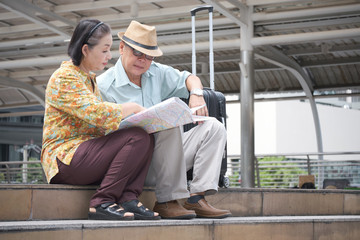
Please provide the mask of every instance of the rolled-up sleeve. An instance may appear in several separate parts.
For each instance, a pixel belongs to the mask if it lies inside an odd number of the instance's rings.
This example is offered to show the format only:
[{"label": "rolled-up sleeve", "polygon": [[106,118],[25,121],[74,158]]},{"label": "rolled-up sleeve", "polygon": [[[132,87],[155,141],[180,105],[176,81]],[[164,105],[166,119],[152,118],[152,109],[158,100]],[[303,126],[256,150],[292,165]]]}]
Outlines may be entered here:
[{"label": "rolled-up sleeve", "polygon": [[165,65],[157,63],[156,64],[157,68],[158,66],[158,70],[160,73],[161,95],[162,101],[171,97],[175,97],[186,98],[190,95],[186,86],[186,80],[191,74],[190,72],[186,71],[180,71],[170,66]]}]

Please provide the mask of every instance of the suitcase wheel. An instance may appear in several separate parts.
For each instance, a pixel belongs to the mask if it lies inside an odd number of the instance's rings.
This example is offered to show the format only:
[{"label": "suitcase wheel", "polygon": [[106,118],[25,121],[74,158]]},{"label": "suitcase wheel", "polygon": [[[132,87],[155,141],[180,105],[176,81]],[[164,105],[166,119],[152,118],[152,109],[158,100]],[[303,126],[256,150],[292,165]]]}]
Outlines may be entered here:
[{"label": "suitcase wheel", "polygon": [[220,176],[219,183],[219,187],[221,187],[228,188],[230,185],[230,181],[228,177],[224,176]]}]

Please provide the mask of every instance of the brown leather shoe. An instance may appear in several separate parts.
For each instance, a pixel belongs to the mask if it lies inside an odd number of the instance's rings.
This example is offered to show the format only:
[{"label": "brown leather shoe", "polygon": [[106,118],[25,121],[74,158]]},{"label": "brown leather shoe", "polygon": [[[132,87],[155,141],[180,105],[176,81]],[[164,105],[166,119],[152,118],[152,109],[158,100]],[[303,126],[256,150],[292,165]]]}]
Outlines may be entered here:
[{"label": "brown leather shoe", "polygon": [[205,199],[201,199],[196,203],[189,203],[186,201],[183,207],[189,210],[194,210],[198,218],[215,218],[219,219],[229,217],[231,216],[231,212],[227,210],[225,210],[217,209],[210,205]]},{"label": "brown leather shoe", "polygon": [[156,202],[153,211],[158,212],[161,217],[165,219],[191,219],[196,217],[195,211],[193,210],[188,210],[186,209],[177,202],[177,200],[173,200],[173,201],[166,202],[164,203],[160,203]]}]

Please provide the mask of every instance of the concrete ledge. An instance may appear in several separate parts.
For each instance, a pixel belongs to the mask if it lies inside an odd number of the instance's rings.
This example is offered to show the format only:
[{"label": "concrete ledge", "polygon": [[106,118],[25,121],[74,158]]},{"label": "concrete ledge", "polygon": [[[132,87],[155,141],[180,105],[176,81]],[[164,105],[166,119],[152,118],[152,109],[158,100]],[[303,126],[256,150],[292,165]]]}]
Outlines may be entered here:
[{"label": "concrete ledge", "polygon": [[[318,190],[296,189],[258,189],[224,188],[219,190],[218,194],[207,197],[207,200],[213,205],[219,208],[230,209],[234,217],[241,216],[296,216],[333,215],[360,215],[360,191],[340,190]],[[86,219],[87,217],[89,200],[95,191],[97,186],[46,185],[0,185],[0,221],[43,220],[73,219]],[[153,188],[145,188],[139,199],[149,208],[152,208],[155,202],[155,196]]]},{"label": "concrete ledge", "polygon": [[120,237],[140,240],[145,239],[169,239],[180,240],[187,239],[191,240],[196,239],[239,239],[239,235],[243,239],[279,239],[290,240],[297,239],[301,240],[326,239],[332,240],[338,239],[357,240],[360,235],[360,230],[358,227],[360,223],[360,216],[302,216],[298,217],[290,216],[283,216],[281,217],[256,217],[230,218],[218,220],[203,219],[183,220],[137,221],[99,221],[81,220],[59,221],[31,221],[9,222],[0,222],[0,239],[51,239],[55,240],[60,239],[65,239],[69,240],[118,239]]}]

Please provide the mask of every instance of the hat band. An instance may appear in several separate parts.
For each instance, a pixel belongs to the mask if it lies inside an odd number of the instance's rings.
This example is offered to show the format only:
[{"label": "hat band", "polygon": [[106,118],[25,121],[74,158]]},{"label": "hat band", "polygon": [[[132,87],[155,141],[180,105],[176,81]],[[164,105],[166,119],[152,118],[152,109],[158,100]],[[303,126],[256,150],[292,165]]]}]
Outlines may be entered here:
[{"label": "hat band", "polygon": [[158,46],[151,46],[142,44],[135,41],[131,39],[130,39],[124,35],[123,36],[123,40],[124,40],[130,43],[146,49],[151,50],[157,50],[158,48]]}]

